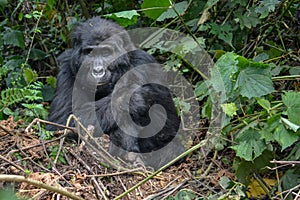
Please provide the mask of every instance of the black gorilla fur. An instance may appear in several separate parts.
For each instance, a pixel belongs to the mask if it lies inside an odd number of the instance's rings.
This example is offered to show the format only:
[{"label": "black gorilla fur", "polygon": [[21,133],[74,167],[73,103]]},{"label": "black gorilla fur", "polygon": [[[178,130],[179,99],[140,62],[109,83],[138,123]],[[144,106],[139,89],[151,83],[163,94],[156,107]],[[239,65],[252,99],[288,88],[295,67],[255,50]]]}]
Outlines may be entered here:
[{"label": "black gorilla fur", "polygon": [[[78,24],[73,31],[72,36],[72,48],[67,50],[59,56],[60,71],[57,78],[57,88],[50,108],[50,112],[48,120],[60,124],[65,124],[70,114],[75,113],[79,113],[79,118],[85,126],[99,123],[102,130],[95,129],[95,135],[98,136],[104,133],[109,134],[111,143],[110,151],[112,154],[124,157],[124,152],[120,154],[120,147],[127,152],[144,153],[149,153],[142,157],[144,163],[155,168],[159,167],[185,150],[179,141],[175,145],[175,150],[166,151],[162,154],[155,155],[151,153],[163,147],[173,140],[179,128],[180,120],[177,114],[169,89],[158,84],[153,84],[154,79],[164,79],[154,67],[150,73],[137,68],[138,66],[148,64],[150,68],[152,63],[156,63],[155,59],[144,51],[137,49],[124,53],[120,53],[118,58],[114,59],[105,69],[104,76],[100,70],[95,72],[92,62],[96,59],[102,60],[103,47],[132,45],[127,32],[121,27],[115,23],[98,17],[95,17],[85,22]],[[155,104],[159,104],[164,107],[167,117],[166,121],[162,129],[156,135],[149,137],[137,137],[124,133],[117,124],[116,120],[111,111],[111,105],[112,93],[117,82],[125,73],[133,68],[138,70],[134,70],[134,76],[136,80],[125,80],[125,84],[123,88],[118,88],[120,96],[116,98],[117,100],[116,105],[123,100],[123,96],[127,94],[125,91],[137,82],[149,82],[136,90],[130,98],[129,106],[130,116],[135,123],[140,126],[146,126],[151,122],[149,114],[149,108]],[[79,71],[80,67],[86,65],[85,74],[78,79],[80,87],[76,88],[80,96],[81,100],[75,106],[72,101],[72,97],[76,76]],[[160,120],[162,113],[156,111],[154,123],[161,123]],[[94,106],[97,122],[93,117],[90,108]],[[47,130],[56,130],[57,126],[47,125]],[[101,49],[95,52],[91,56],[91,51],[101,45]],[[95,79],[97,86],[90,90],[89,84],[94,85]],[[133,130],[138,136],[143,129]],[[94,73],[94,83],[91,79],[91,73]],[[116,116],[124,111],[120,108]],[[85,98],[93,95],[93,99]],[[132,131],[132,127],[128,127],[128,130]],[[122,118],[118,121],[122,124]],[[102,45],[103,41],[107,46]],[[153,158],[152,155],[160,158]],[[125,127],[130,125],[124,124]]]}]

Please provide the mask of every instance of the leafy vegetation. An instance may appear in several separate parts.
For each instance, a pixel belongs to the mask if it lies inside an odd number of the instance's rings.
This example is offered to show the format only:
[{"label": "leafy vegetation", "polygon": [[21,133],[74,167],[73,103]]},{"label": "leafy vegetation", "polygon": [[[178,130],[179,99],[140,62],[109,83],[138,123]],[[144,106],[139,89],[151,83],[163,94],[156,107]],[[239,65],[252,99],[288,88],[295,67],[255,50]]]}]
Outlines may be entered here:
[{"label": "leafy vegetation", "polygon": [[[219,199],[252,197],[256,198],[260,195],[246,193],[246,188],[258,183],[259,187],[264,188],[263,193],[270,198],[277,197],[289,199],[295,197],[292,191],[299,191],[300,167],[293,162],[300,159],[300,145],[299,141],[300,131],[300,51],[300,17],[299,2],[295,0],[228,1],[214,0],[201,1],[193,0],[187,1],[151,0],[137,1],[133,0],[127,1],[103,0],[101,4],[94,1],[88,5],[63,1],[47,0],[49,1],[20,1],[0,1],[1,22],[0,27],[0,86],[1,90],[0,111],[0,121],[12,115],[16,120],[21,119],[28,123],[36,118],[47,119],[48,103],[53,95],[55,87],[55,75],[58,70],[56,58],[67,46],[67,36],[73,24],[80,19],[89,17],[90,13],[112,19],[127,28],[152,26],[157,27],[164,27],[188,34],[213,56],[215,63],[209,74],[209,79],[203,78],[193,67],[194,63],[188,63],[178,56],[170,55],[165,47],[158,45],[149,50],[155,55],[161,54],[165,57],[164,62],[171,70],[179,70],[193,83],[195,96],[202,104],[201,117],[211,120],[215,117],[212,108],[214,103],[219,104],[223,116],[221,133],[211,138],[216,152],[232,150],[236,156],[231,168],[235,171],[236,181],[223,176],[218,183],[227,193]],[[184,189],[171,199],[194,198],[196,194]],[[184,111],[188,112],[191,106],[183,100],[176,99],[176,104],[184,107]],[[289,166],[282,168],[281,163],[275,161],[285,161]],[[194,51],[187,42],[185,51]],[[269,179],[275,180],[274,184],[269,183]],[[60,156],[60,162],[65,163],[64,159]],[[51,157],[56,157],[55,150]]]}]

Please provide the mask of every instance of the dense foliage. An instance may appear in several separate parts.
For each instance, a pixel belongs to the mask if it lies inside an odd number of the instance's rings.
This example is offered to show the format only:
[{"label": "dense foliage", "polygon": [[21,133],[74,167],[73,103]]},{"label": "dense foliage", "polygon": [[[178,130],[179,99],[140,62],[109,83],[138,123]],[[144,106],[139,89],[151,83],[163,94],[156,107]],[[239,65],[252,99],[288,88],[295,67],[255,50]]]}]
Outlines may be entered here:
[{"label": "dense foliage", "polygon": [[[218,100],[224,115],[221,133],[210,138],[216,151],[234,150],[236,156],[232,167],[235,172],[236,181],[223,176],[219,183],[228,192],[223,198],[231,196],[244,197],[248,186],[258,182],[266,195],[271,198],[277,195],[281,198],[293,199],[293,191],[299,191],[300,170],[298,161],[300,157],[300,145],[299,141],[300,131],[300,19],[299,1],[293,0],[280,1],[276,0],[249,1],[243,0],[212,0],[204,1],[192,0],[188,1],[150,0],[139,1],[133,0],[109,0],[84,2],[47,0],[33,1],[24,0],[12,1],[0,0],[0,52],[0,86],[1,90],[0,111],[0,121],[12,115],[15,119],[22,119],[29,123],[35,118],[47,119],[48,103],[52,98],[55,88],[55,76],[58,70],[56,58],[68,45],[67,36],[72,26],[76,21],[95,15],[113,19],[126,28],[151,26],[156,27],[164,27],[191,35],[203,48],[213,56],[215,64],[210,73],[210,79],[200,78],[200,74],[195,71],[191,63],[187,63],[179,57],[167,53],[168,49],[158,46],[148,51],[153,53],[167,55],[164,62],[169,63],[172,68],[179,70],[192,81],[195,89],[195,96],[202,104],[201,117],[209,120],[213,118],[212,104],[221,92],[226,97]],[[177,103],[189,112],[189,106],[182,99]],[[281,163],[275,161],[285,161],[286,166],[281,167]],[[222,89],[218,86],[221,79],[223,83]],[[186,48],[189,52],[193,49]]]}]

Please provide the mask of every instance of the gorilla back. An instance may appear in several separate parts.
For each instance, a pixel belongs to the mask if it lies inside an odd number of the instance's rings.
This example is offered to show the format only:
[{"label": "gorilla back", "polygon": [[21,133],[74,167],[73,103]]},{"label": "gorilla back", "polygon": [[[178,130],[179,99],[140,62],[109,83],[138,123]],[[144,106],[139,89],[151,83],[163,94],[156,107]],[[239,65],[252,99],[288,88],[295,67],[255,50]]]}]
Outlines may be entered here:
[{"label": "gorilla back", "polygon": [[[176,137],[180,122],[172,99],[172,95],[167,85],[162,69],[152,56],[134,46],[127,32],[114,22],[95,17],[83,23],[77,24],[72,33],[72,47],[59,56],[60,71],[57,77],[57,88],[50,108],[49,121],[61,124],[65,124],[69,115],[73,113],[78,117],[85,126],[91,125],[95,126],[95,136],[101,136],[104,132],[110,136],[110,152],[114,155],[133,161],[128,155],[129,152],[136,153],[143,161],[147,165],[158,168],[185,150],[183,146]],[[47,130],[56,130],[56,126],[48,125]]]}]

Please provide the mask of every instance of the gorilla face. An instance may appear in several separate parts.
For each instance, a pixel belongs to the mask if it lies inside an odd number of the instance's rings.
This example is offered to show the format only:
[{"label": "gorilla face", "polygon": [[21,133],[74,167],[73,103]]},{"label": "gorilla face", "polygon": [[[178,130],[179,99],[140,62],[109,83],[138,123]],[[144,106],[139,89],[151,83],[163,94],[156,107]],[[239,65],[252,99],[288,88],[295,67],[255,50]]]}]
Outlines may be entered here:
[{"label": "gorilla face", "polygon": [[[107,87],[111,88],[122,75],[131,67],[129,59],[128,52],[135,49],[131,42],[127,33],[119,30],[118,34],[109,35],[105,38],[103,37],[92,40],[87,40],[91,42],[82,42],[81,45],[77,45],[77,49],[78,54],[73,56],[78,59],[78,67],[76,68],[81,68],[82,74],[87,75],[82,78],[82,85],[93,87],[96,86],[98,92],[107,89]],[[77,71],[75,74],[79,73]]]}]

